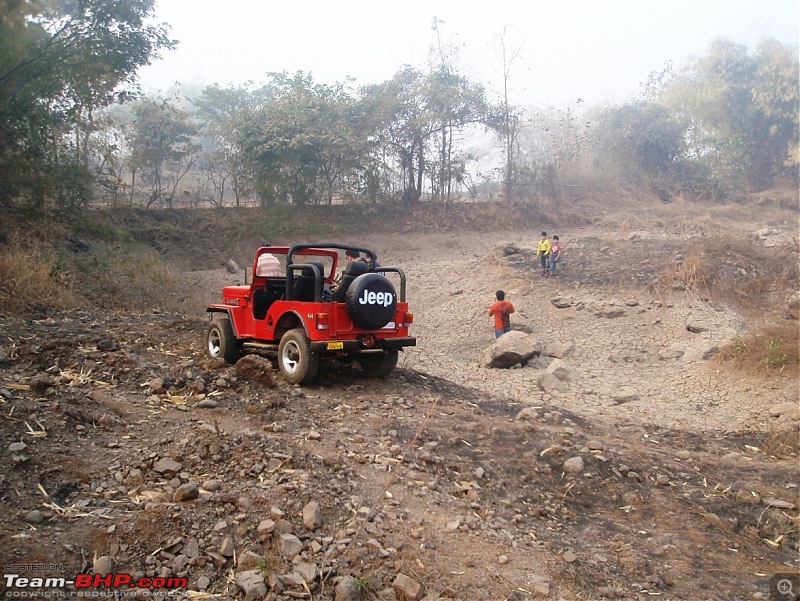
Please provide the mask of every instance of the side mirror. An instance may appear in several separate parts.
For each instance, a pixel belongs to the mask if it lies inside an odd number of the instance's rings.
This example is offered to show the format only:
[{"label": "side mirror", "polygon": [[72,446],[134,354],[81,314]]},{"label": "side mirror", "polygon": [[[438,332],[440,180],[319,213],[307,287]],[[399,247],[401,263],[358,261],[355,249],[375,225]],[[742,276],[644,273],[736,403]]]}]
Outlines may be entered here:
[{"label": "side mirror", "polygon": [[252,283],[253,279],[253,270],[252,266],[249,266],[245,267],[245,285],[249,285]]}]

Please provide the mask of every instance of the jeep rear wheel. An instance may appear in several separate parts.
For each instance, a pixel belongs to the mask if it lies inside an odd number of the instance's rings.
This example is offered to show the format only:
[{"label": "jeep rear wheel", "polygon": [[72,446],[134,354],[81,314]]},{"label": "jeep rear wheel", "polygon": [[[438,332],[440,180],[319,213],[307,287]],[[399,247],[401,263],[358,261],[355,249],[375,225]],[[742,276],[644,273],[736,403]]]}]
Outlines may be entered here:
[{"label": "jeep rear wheel", "polygon": [[319,366],[319,356],[311,351],[310,344],[303,328],[296,328],[286,332],[281,339],[278,351],[278,363],[280,371],[288,382],[292,384],[305,384],[310,382],[316,377]]},{"label": "jeep rear wheel", "polygon": [[362,354],[359,358],[362,370],[365,374],[371,377],[382,378],[387,376],[392,373],[396,366],[398,361],[398,350],[390,350],[384,353],[368,353]]},{"label": "jeep rear wheel", "polygon": [[208,357],[222,359],[228,363],[233,364],[238,360],[240,354],[240,350],[228,317],[225,317],[212,320],[207,329],[207,343],[206,348]]}]

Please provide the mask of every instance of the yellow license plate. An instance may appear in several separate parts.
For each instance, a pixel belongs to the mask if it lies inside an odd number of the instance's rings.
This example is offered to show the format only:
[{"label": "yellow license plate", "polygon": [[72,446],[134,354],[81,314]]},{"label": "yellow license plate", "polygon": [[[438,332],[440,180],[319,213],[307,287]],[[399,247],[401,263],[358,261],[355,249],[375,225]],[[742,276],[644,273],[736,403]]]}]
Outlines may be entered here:
[{"label": "yellow license plate", "polygon": [[327,343],[327,350],[343,350],[344,346],[344,342],[331,342]]}]

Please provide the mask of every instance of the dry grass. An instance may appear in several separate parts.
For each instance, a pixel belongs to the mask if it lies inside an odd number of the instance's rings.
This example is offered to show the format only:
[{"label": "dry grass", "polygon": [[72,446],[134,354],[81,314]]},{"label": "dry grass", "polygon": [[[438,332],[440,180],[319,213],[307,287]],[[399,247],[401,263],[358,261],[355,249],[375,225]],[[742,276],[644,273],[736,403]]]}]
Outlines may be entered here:
[{"label": "dry grass", "polygon": [[76,297],[74,293],[74,280],[65,270],[65,260],[49,247],[34,240],[23,243],[12,239],[7,249],[0,251],[0,305],[3,311],[10,313],[18,313],[35,308],[44,308],[67,309],[77,305]]},{"label": "dry grass", "polygon": [[786,297],[800,288],[800,272],[797,252],[790,248],[767,248],[760,242],[727,230],[722,230],[712,234],[698,236],[692,239],[690,246],[692,252],[681,261],[665,272],[654,282],[654,288],[660,292],[676,289],[684,289],[688,292],[711,298],[716,302],[729,305],[745,313],[760,315],[773,308],[779,308]]},{"label": "dry grass", "polygon": [[783,320],[754,330],[737,339],[715,356],[714,360],[729,367],[739,373],[755,376],[781,375],[790,378],[797,379],[800,372],[800,326],[797,321]]}]

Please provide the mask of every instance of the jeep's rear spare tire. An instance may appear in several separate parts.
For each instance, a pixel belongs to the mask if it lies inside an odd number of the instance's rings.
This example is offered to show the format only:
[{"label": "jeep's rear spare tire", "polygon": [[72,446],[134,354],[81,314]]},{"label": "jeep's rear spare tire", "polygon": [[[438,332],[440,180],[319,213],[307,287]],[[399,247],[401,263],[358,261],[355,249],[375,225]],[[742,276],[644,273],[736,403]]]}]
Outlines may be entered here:
[{"label": "jeep's rear spare tire", "polygon": [[311,351],[309,340],[302,328],[295,328],[286,332],[281,339],[278,351],[278,361],[279,369],[287,381],[292,384],[305,384],[313,381],[317,374],[319,363],[319,356]]},{"label": "jeep's rear spare tire", "polygon": [[394,287],[390,280],[384,276],[376,273],[368,273],[357,277],[349,287],[346,296],[346,311],[355,324],[364,329],[369,330],[380,329],[394,319],[396,311],[397,297]]},{"label": "jeep's rear spare tire", "polygon": [[234,364],[239,359],[240,351],[230,321],[228,317],[213,319],[207,328],[206,346],[207,354],[212,358],[224,359],[227,363]]}]

